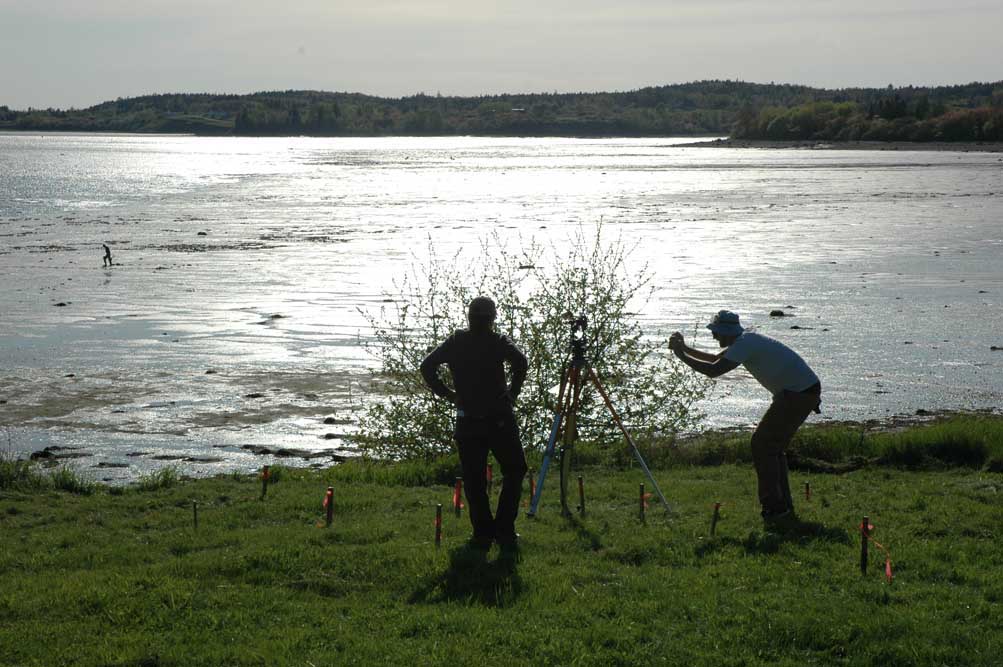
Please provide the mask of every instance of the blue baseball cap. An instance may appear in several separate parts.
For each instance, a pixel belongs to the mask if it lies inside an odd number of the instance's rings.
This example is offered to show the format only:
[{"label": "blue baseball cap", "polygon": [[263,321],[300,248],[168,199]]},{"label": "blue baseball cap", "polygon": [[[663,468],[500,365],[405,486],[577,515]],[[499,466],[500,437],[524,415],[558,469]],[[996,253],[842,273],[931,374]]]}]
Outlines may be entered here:
[{"label": "blue baseball cap", "polygon": [[715,315],[710,323],[705,326],[714,333],[724,336],[739,336],[745,331],[740,322],[739,314],[726,310],[721,310]]}]

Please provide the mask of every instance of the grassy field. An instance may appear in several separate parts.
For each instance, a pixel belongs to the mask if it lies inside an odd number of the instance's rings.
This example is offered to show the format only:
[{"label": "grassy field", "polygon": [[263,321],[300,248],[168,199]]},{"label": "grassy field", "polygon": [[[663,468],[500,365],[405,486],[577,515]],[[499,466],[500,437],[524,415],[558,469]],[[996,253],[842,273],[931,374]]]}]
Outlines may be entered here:
[{"label": "grassy field", "polygon": [[[793,471],[800,523],[785,531],[766,531],[756,511],[753,473],[749,464],[694,465],[666,456],[654,473],[676,511],[669,517],[653,502],[644,524],[638,518],[638,469],[582,455],[588,514],[565,519],[558,513],[556,477],[548,485],[537,519],[520,519],[521,552],[511,557],[493,549],[485,558],[463,547],[470,525],[450,512],[452,461],[394,466],[347,464],[321,473],[280,468],[262,501],[259,480],[246,475],[185,482],[168,473],[122,491],[63,481],[47,483],[0,475],[0,665],[379,665],[383,664],[516,665],[999,665],[1003,659],[1003,551],[999,544],[1003,513],[1003,474],[991,470],[1000,426],[973,421],[938,432],[916,428],[877,443],[855,438],[857,450],[830,457],[876,456],[887,461],[836,475]],[[890,549],[895,581],[885,582],[881,557],[861,576],[859,522],[866,513],[875,526],[874,537]],[[953,461],[944,442],[962,432],[984,445],[982,461]],[[851,430],[808,431],[798,445],[804,453],[853,440]],[[707,458],[739,457],[742,449],[728,438],[707,444]],[[335,487],[334,525],[324,528],[321,502],[327,485]],[[435,549],[433,524],[436,503],[445,505],[444,544]],[[724,502],[716,536],[709,536],[712,503]],[[193,527],[193,500],[199,507],[199,528]],[[805,481],[812,485],[811,500],[802,495]],[[892,466],[894,451],[908,454]]]}]

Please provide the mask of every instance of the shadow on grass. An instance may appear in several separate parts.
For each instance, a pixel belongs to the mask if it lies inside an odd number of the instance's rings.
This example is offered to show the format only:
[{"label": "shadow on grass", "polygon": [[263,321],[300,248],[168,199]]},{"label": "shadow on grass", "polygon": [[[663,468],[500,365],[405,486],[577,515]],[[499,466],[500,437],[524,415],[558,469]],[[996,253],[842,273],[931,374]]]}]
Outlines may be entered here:
[{"label": "shadow on grass", "polygon": [[522,591],[522,581],[517,571],[520,555],[517,546],[502,551],[495,560],[489,560],[487,552],[465,545],[451,550],[449,556],[450,561],[446,571],[429,579],[409,596],[409,603],[438,603],[456,601],[493,607],[503,607],[513,603]]},{"label": "shadow on grass", "polygon": [[849,534],[845,529],[828,527],[818,522],[795,519],[784,526],[773,528],[765,532],[751,532],[744,539],[728,536],[718,537],[699,545],[695,551],[698,558],[728,547],[740,547],[750,554],[772,554],[777,552],[784,543],[793,542],[805,544],[815,541],[819,541],[849,544],[851,540]]},{"label": "shadow on grass", "polygon": [[576,534],[578,540],[587,545],[590,550],[595,551],[599,551],[603,546],[599,535],[585,526],[579,518],[573,515],[569,515],[564,517],[568,526],[572,528]]}]

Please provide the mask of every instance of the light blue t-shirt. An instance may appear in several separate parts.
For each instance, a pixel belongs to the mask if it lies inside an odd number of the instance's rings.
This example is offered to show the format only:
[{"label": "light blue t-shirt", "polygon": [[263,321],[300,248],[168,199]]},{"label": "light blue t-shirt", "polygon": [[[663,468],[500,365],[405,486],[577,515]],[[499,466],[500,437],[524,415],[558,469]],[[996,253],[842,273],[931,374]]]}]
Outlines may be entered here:
[{"label": "light blue t-shirt", "polygon": [[762,334],[745,332],[725,350],[724,358],[743,365],[756,380],[775,396],[786,390],[800,392],[818,383],[819,378],[799,355],[781,342]]}]

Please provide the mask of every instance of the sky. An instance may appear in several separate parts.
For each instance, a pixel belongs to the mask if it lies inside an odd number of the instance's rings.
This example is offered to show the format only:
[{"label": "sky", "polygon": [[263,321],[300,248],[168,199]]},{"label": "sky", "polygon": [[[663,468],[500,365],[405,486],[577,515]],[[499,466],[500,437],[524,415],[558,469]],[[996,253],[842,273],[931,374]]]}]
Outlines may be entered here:
[{"label": "sky", "polygon": [[0,104],[17,109],[86,107],[111,99],[152,93],[195,92],[244,93],[265,90],[306,89],[359,92],[394,97],[418,93],[460,95],[525,92],[613,91],[707,79],[796,83],[828,88],[947,84],[1003,80],[1003,1],[959,0],[956,7],[943,0],[563,0],[359,0],[351,3],[338,0],[0,0]]}]

